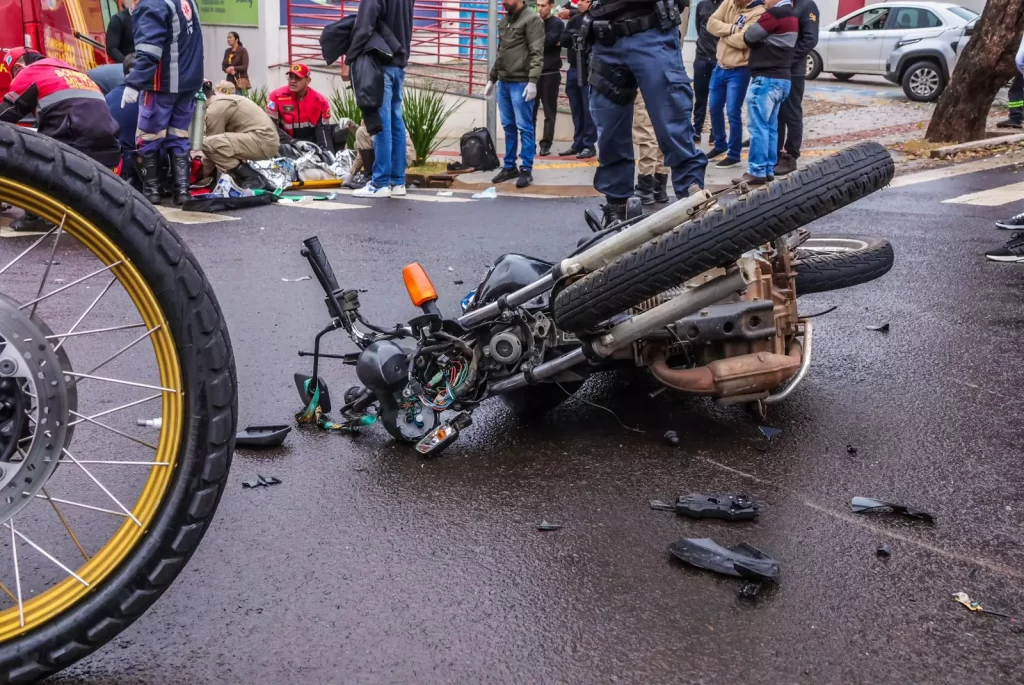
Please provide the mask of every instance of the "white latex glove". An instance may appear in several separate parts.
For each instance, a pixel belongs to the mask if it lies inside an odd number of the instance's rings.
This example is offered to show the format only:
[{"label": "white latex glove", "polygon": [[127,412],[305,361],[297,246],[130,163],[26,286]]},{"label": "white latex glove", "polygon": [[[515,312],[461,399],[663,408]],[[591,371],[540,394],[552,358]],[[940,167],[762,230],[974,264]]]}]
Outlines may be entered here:
[{"label": "white latex glove", "polygon": [[488,81],[485,87],[484,96],[488,98],[492,97],[494,90],[495,83],[492,81]]},{"label": "white latex glove", "polygon": [[525,101],[529,102],[535,99],[537,95],[537,88],[536,84],[532,83],[528,83],[525,88],[523,97]]},{"label": "white latex glove", "polygon": [[139,91],[131,87],[126,86],[123,93],[121,104],[122,108],[126,107],[128,104],[132,104],[137,102],[139,98]]}]

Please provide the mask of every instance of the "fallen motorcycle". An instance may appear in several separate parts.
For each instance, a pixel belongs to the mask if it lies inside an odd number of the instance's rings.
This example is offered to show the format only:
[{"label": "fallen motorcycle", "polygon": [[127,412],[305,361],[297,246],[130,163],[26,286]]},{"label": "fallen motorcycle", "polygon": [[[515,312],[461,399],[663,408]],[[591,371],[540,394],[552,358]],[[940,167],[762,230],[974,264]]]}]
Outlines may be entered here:
[{"label": "fallen motorcycle", "polygon": [[[555,263],[512,253],[499,257],[476,289],[462,302],[463,314],[457,318],[443,318],[436,304],[438,296],[424,269],[416,262],[402,269],[406,288],[422,315],[389,329],[369,323],[360,311],[358,290],[341,288],[317,237],[305,239],[303,252],[325,292],[331,323],[317,335],[314,348],[312,376],[295,375],[305,408],[298,419],[349,431],[378,420],[395,439],[415,443],[420,454],[435,454],[452,444],[471,422],[472,413],[483,401],[497,396],[519,413],[542,414],[566,399],[593,373],[620,367],[644,367],[665,387],[687,394],[708,396],[720,404],[745,404],[762,417],[769,406],[790,396],[806,375],[812,359],[813,325],[797,311],[797,294],[834,290],[874,280],[890,270],[895,256],[888,241],[858,236],[811,237],[802,227],[885,186],[895,173],[892,158],[880,144],[862,143],[753,191],[744,186],[719,196],[693,187],[690,195],[656,213],[596,231],[573,254]],[[332,406],[327,385],[319,375],[320,359],[335,356],[354,366],[362,387],[349,388],[334,420],[326,417]],[[343,328],[361,351],[343,356],[320,353],[321,337]]]}]

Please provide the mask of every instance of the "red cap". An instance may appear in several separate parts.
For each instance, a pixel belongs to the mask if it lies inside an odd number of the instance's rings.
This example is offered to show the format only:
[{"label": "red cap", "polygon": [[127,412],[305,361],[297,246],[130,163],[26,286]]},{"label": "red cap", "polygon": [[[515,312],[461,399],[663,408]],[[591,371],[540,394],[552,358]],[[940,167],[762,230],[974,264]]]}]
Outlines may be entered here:
[{"label": "red cap", "polygon": [[297,75],[301,79],[308,78],[310,75],[310,70],[305,64],[297,63],[291,66],[289,72]]},{"label": "red cap", "polygon": [[12,72],[14,64],[25,55],[29,53],[35,53],[36,51],[28,48],[20,47],[16,47],[5,51],[3,55],[2,65],[8,73]]}]

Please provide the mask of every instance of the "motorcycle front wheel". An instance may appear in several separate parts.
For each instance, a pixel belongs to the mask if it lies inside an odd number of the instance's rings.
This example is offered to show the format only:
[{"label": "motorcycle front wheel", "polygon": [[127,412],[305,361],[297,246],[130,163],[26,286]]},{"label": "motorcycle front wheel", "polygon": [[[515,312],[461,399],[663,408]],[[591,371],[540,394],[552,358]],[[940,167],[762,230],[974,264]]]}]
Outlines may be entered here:
[{"label": "motorcycle front wheel", "polygon": [[[118,177],[75,150],[27,130],[0,123],[0,238],[0,301],[0,682],[33,682],[67,666],[102,646],[138,618],[169,586],[190,559],[210,523],[225,484],[233,450],[237,413],[233,354],[221,309],[196,259],[151,204]],[[13,233],[8,224],[21,216],[21,209],[36,216],[35,234]],[[158,429],[139,427],[137,419],[160,419]]]}]

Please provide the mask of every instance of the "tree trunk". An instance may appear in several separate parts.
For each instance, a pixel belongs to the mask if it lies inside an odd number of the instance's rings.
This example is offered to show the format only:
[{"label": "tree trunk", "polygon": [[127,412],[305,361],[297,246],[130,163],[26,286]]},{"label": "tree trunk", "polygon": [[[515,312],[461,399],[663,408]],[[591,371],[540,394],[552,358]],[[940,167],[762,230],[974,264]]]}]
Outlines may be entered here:
[{"label": "tree trunk", "polygon": [[940,98],[927,130],[926,139],[931,142],[964,142],[981,139],[985,134],[988,113],[1000,88],[1006,85],[1016,72],[1014,60],[1024,29],[1024,3],[1020,0],[989,0],[956,66],[949,84]]}]

